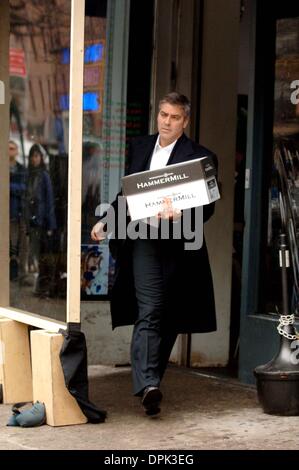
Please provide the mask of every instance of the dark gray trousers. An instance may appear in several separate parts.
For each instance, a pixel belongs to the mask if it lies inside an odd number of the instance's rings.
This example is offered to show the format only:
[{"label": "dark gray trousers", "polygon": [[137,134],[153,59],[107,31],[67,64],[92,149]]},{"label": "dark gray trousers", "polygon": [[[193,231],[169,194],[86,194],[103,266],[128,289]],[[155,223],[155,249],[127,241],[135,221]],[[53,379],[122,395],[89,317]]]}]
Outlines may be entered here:
[{"label": "dark gray trousers", "polygon": [[162,321],[165,307],[165,299],[163,272],[163,252],[159,248],[159,240],[141,240],[139,239],[134,241],[133,252],[133,266],[134,280],[138,309],[138,317],[134,327],[131,346],[131,358],[133,382],[133,390],[135,395],[141,395],[145,387],[150,386],[159,386],[167,365],[169,357],[177,336],[175,332],[167,331],[165,326]]}]

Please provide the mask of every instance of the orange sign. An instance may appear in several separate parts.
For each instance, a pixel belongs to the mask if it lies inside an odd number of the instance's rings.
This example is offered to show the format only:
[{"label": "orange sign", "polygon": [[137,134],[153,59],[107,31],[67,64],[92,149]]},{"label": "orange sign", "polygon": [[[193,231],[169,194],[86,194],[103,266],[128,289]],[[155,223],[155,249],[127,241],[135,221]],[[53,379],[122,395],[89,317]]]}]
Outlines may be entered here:
[{"label": "orange sign", "polygon": [[25,54],[23,49],[14,48],[10,48],[9,55],[9,65],[10,75],[22,77],[26,77],[26,69],[25,58]]}]

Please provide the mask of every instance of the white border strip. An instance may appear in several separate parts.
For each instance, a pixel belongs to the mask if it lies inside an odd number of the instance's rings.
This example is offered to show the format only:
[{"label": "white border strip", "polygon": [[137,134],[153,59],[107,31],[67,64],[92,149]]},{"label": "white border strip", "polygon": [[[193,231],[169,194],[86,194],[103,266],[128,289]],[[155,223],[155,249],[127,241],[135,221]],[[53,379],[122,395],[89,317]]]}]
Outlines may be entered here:
[{"label": "white border strip", "polygon": [[69,157],[68,180],[68,233],[67,266],[68,279],[67,286],[67,299],[66,312],[67,322],[80,323],[80,279],[81,257],[81,210],[82,188],[82,129],[83,113],[82,109],[83,99],[83,78],[84,56],[84,35],[85,13],[85,0],[72,0],[71,27],[71,49],[70,72],[70,94],[69,129]]},{"label": "white border strip", "polygon": [[53,332],[57,332],[61,329],[66,329],[67,325],[64,322],[56,321],[48,317],[42,317],[39,315],[32,313],[26,313],[21,310],[9,308],[0,307],[0,316],[7,318],[26,324]]}]

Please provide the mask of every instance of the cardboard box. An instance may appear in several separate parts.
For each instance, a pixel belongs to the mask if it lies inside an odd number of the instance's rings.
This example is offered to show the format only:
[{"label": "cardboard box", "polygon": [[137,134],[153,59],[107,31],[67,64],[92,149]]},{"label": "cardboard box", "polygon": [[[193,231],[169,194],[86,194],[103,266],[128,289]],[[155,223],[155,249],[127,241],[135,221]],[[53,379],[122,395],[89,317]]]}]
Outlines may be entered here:
[{"label": "cardboard box", "polygon": [[209,204],[220,198],[216,177],[216,169],[213,161],[211,157],[204,157],[185,162],[167,166],[161,169],[136,173],[122,178],[122,187],[124,196],[126,196],[130,215],[132,220],[137,220],[156,215],[162,208],[166,197],[171,201],[173,207],[181,210],[204,205]]}]

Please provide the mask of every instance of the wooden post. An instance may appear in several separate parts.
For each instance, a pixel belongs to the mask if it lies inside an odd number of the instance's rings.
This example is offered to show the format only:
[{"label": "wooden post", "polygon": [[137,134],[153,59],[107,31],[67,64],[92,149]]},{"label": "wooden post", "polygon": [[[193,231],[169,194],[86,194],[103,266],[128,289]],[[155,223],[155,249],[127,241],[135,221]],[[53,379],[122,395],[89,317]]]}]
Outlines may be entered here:
[{"label": "wooden post", "polygon": [[[68,245],[67,262],[68,268],[67,303],[67,322],[80,323],[80,269],[81,247],[81,196],[82,160],[82,126],[83,76],[85,0],[72,0],[71,27],[70,103],[69,162],[68,223]],[[60,334],[34,330],[32,334],[32,361],[34,373],[33,386],[34,390],[33,399],[45,402],[47,411],[47,422],[52,426],[87,422],[75,400],[66,389],[59,359],[59,353],[63,339]],[[29,324],[40,325],[45,322],[50,323],[51,319],[43,319],[36,315],[10,308],[9,303],[9,167],[8,159],[9,103],[8,95],[9,85],[8,55],[9,47],[9,0],[0,0],[0,79],[6,91],[5,104],[0,105],[1,126],[0,131],[0,153],[3,157],[0,161],[0,218],[4,229],[0,233],[0,259],[3,277],[0,295],[0,310],[2,314],[16,318]],[[11,320],[3,320],[0,325],[1,329],[1,355],[0,374],[4,387],[4,402],[32,401],[32,385],[31,376],[26,365],[30,364],[30,355],[24,353],[25,345],[24,335],[27,334],[27,326]],[[25,384],[29,381],[31,394],[25,395]],[[58,322],[53,322],[53,327],[57,332]],[[12,330],[15,334],[11,335]]]},{"label": "wooden post", "polygon": [[72,0],[71,39],[70,82],[69,141],[69,163],[68,194],[68,233],[67,266],[68,277],[67,288],[67,322],[80,323],[80,276],[81,254],[81,214],[82,186],[81,182],[82,178],[82,117],[83,92],[84,38],[84,13],[85,1],[79,0]]},{"label": "wooden post", "polygon": [[30,358],[30,354],[28,326],[24,324],[8,319],[0,318],[0,380],[2,384],[3,392],[3,403],[11,403],[31,401],[33,396],[32,391],[32,378]]},{"label": "wooden post", "polygon": [[73,425],[86,423],[87,419],[83,414],[76,401],[66,388],[64,378],[62,367],[60,361],[59,354],[63,341],[63,336],[58,333],[53,333],[41,330],[36,330],[31,332],[31,347],[32,367],[33,389],[33,400],[43,402],[46,408],[47,424],[54,426]]}]

